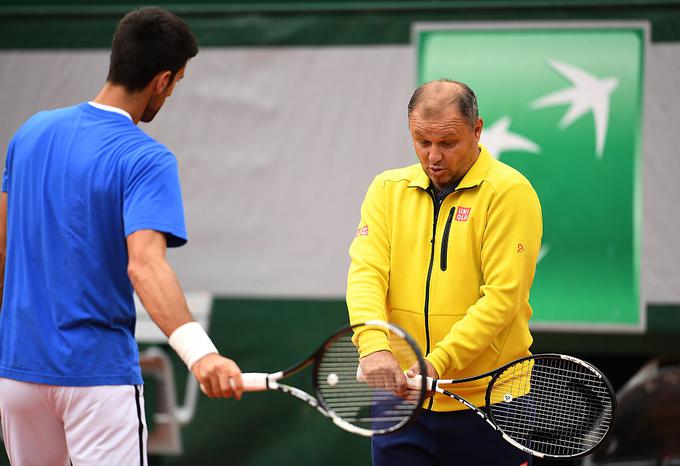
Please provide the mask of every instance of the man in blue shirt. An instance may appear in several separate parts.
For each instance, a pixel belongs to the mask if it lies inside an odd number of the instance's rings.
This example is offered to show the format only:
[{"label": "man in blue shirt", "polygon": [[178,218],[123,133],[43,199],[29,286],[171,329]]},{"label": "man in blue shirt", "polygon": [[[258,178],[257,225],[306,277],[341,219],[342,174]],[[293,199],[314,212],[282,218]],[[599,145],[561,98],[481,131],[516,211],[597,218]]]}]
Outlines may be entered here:
[{"label": "man in blue shirt", "polygon": [[242,383],[238,366],[231,360],[220,356],[207,334],[191,316],[175,274],[165,259],[166,247],[182,246],[187,240],[176,158],[169,150],[136,127],[138,121],[151,121],[184,75],[187,62],[199,52],[192,32],[180,18],[160,8],[141,8],[123,17],[114,34],[108,80],[94,101],[36,114],[18,129],[8,147],[0,201],[0,267],[4,285],[0,318],[0,409],[5,444],[12,464],[73,465],[146,465],[146,431],[143,421],[142,381],[135,337],[134,288],[151,316],[210,397],[241,397]]}]

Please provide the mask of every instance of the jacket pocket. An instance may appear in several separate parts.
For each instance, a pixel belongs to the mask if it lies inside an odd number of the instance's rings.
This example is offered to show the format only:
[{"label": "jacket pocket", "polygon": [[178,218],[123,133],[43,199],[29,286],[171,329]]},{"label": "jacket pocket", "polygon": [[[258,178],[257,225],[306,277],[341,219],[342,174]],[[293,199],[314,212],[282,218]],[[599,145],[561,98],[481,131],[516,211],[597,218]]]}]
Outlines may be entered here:
[{"label": "jacket pocket", "polygon": [[440,267],[442,271],[446,271],[447,267],[448,251],[448,244],[451,225],[456,208],[455,206],[451,208],[448,216],[443,233],[442,239],[441,252],[440,263]]}]

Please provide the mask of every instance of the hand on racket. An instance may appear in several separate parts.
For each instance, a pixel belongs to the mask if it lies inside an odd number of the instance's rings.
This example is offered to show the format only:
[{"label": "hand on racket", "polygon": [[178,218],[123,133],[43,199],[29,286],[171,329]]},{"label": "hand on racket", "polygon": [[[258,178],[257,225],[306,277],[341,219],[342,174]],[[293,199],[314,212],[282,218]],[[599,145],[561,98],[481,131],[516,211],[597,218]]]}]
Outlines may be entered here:
[{"label": "hand on racket", "polygon": [[[420,390],[423,383],[421,376],[421,368],[419,362],[414,363],[411,367],[404,372],[397,364],[394,368],[388,361],[383,364],[389,367],[390,375],[386,376],[379,370],[382,369],[381,360],[387,359],[383,353],[389,354],[389,352],[380,351],[372,354],[362,359],[360,366],[357,371],[357,380],[368,383],[370,385],[379,388],[385,383],[385,377],[388,381],[393,378],[396,381],[391,389],[399,396],[407,396],[408,392],[404,390],[400,380],[404,380],[407,390]],[[438,374],[430,362],[425,359],[426,381],[426,397],[431,397],[436,392],[429,388],[432,383],[432,379],[438,379]],[[374,357],[375,354],[376,359],[368,359]]]},{"label": "hand on racket", "polygon": [[[415,364],[407,370],[405,374],[407,378],[407,383],[410,389],[418,389],[422,384],[420,368]],[[425,358],[426,374],[426,382],[433,379],[438,379],[439,375],[430,362]],[[434,395],[435,391],[431,390],[429,385],[426,384],[426,397],[430,397]],[[410,380],[408,379],[415,379],[416,380]]]},{"label": "hand on racket", "polygon": [[[308,358],[286,370],[273,373],[242,373],[243,391],[279,390],[305,401],[346,431],[365,436],[379,435],[395,431],[408,423],[420,410],[425,393],[423,380],[420,390],[406,390],[406,380],[403,370],[414,365],[424,370],[425,364],[417,345],[406,333],[394,325],[380,321],[370,321],[363,324],[343,327],[331,336]],[[389,355],[399,369],[401,383],[389,382],[386,376],[377,387],[364,381],[356,380],[360,362],[358,351],[352,340],[353,335],[367,329],[380,329],[387,335],[390,347]],[[282,379],[297,373],[309,367],[313,394],[308,393],[299,388],[281,383]],[[399,385],[404,393],[402,397],[394,395]],[[382,375],[387,374],[383,368]]]},{"label": "hand on racket", "polygon": [[234,396],[239,401],[242,394],[243,386],[241,378],[241,372],[237,364],[232,360],[216,354],[209,354],[200,359],[192,365],[191,370],[198,381],[201,389],[209,398],[216,398],[220,397],[227,398]]},{"label": "hand on racket", "polygon": [[[392,352],[383,350],[372,353],[360,359],[360,370],[364,375],[363,381],[374,388],[392,392],[396,395],[402,397],[408,394],[409,388],[406,375]],[[413,363],[417,366],[421,363],[417,360]]]},{"label": "hand on racket", "polygon": [[[427,389],[451,397],[476,412],[513,445],[535,456],[566,459],[585,455],[594,449],[604,438],[608,432],[615,414],[616,398],[610,383],[598,369],[586,362],[570,356],[555,354],[539,354],[519,359],[497,369],[478,376],[462,379],[439,380],[427,377]],[[455,384],[477,380],[489,377],[485,401],[485,412],[455,393]],[[408,379],[409,386],[416,390],[422,388],[422,377],[416,376]]]}]

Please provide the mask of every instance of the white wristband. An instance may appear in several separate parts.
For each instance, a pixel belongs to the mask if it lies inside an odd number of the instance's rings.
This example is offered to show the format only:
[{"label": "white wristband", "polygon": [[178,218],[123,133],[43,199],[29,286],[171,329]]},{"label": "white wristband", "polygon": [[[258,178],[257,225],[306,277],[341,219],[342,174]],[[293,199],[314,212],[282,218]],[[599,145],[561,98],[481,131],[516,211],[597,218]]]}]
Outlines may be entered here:
[{"label": "white wristband", "polygon": [[198,322],[189,322],[178,327],[169,337],[169,344],[174,349],[190,370],[195,362],[209,354],[218,353],[217,349],[207,334]]}]

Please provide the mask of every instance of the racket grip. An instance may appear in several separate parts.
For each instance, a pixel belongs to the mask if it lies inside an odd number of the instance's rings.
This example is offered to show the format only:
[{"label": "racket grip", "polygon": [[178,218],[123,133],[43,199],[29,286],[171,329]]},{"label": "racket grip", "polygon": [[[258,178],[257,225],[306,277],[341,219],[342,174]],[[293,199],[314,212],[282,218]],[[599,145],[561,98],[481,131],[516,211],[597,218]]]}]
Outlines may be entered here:
[{"label": "racket grip", "polygon": [[243,385],[243,391],[246,392],[264,391],[269,389],[268,382],[268,378],[269,374],[265,373],[242,373],[241,377]]},{"label": "racket grip", "polygon": [[416,390],[420,390],[422,386],[422,376],[420,375],[416,375],[413,377],[407,377],[407,384],[410,390],[411,389]]},{"label": "racket grip", "polygon": [[[420,390],[422,386],[422,375],[416,375],[413,377],[407,377],[407,385],[409,389]],[[360,382],[366,382],[367,380],[360,366],[357,369],[356,380]],[[427,376],[427,387],[429,390],[432,385],[433,379]]]}]

